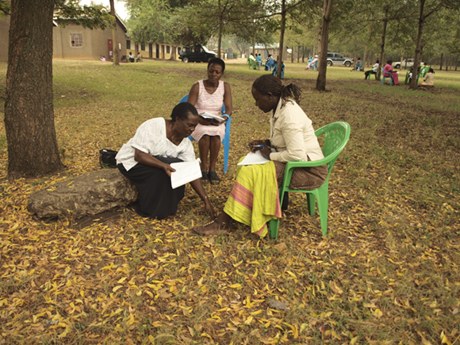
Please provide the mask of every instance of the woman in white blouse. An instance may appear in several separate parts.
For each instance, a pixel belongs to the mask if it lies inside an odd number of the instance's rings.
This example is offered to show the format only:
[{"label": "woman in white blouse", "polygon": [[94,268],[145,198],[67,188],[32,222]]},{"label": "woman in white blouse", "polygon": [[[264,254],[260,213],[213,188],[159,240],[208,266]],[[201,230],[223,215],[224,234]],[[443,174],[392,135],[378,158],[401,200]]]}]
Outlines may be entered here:
[{"label": "woman in white blouse", "polygon": [[[165,119],[161,117],[148,120],[141,124],[132,138],[122,146],[116,157],[118,167],[121,173],[127,177],[136,187],[138,192],[138,197],[134,206],[137,213],[142,216],[159,219],[163,219],[176,213],[180,200],[184,197],[185,185],[172,190],[170,178],[171,174],[174,170],[169,163],[195,160],[194,150],[191,141],[187,138],[194,130],[198,122],[199,117],[196,108],[189,103],[180,103],[174,107],[170,119]],[[191,185],[203,202],[204,209],[210,216],[214,218],[214,210],[199,179],[191,182]]]}]

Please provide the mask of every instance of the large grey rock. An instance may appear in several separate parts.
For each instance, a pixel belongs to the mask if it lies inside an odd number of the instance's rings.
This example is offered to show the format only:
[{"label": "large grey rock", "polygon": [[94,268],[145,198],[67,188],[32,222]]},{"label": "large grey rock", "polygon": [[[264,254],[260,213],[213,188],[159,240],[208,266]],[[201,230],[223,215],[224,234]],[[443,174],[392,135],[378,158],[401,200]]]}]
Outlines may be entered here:
[{"label": "large grey rock", "polygon": [[125,206],[133,202],[137,198],[137,193],[134,186],[116,169],[103,169],[98,171],[88,173],[56,184],[43,190],[31,194],[29,201],[28,208],[30,212],[40,219],[59,218],[63,218],[70,217],[74,219],[78,219],[87,216],[92,216],[121,206]]}]

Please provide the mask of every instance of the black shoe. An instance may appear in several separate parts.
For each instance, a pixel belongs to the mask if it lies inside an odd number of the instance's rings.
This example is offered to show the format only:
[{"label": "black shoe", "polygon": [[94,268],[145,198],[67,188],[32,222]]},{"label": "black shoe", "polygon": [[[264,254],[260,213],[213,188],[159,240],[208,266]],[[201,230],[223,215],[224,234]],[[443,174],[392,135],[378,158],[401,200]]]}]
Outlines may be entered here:
[{"label": "black shoe", "polygon": [[201,181],[204,182],[208,182],[209,180],[208,173],[204,171],[201,171],[202,173]]},{"label": "black shoe", "polygon": [[208,175],[209,180],[211,184],[218,184],[220,181],[220,179],[215,171],[210,171]]}]

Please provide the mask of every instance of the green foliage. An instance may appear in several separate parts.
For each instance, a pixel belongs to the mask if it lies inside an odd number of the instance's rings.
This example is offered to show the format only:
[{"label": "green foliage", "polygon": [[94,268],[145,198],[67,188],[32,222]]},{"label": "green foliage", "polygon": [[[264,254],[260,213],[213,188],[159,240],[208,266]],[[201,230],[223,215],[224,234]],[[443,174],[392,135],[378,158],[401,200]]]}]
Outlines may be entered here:
[{"label": "green foliage", "polygon": [[213,33],[217,32],[217,25],[215,13],[209,14],[209,16],[203,15],[207,8],[203,2],[195,3],[195,2],[184,7],[175,10],[172,15],[171,22],[174,23],[173,26],[176,33],[177,40],[185,45],[193,45],[197,43],[203,44],[207,42]]},{"label": "green foliage", "polygon": [[112,26],[114,23],[114,18],[110,15],[110,11],[102,5],[80,6],[79,1],[77,0],[55,0],[55,8],[54,15],[57,23],[64,26],[68,23],[74,23],[91,29],[98,28],[104,29],[104,28]]},{"label": "green foliage", "polygon": [[5,0],[0,0],[0,16],[2,15],[6,15],[10,14],[11,8],[10,3],[9,3]]},{"label": "green foliage", "polygon": [[171,22],[171,8],[169,4],[166,0],[130,0],[126,3],[130,12],[130,18],[127,23],[131,37],[137,42],[165,42],[170,40],[176,35],[174,34],[175,26]]}]

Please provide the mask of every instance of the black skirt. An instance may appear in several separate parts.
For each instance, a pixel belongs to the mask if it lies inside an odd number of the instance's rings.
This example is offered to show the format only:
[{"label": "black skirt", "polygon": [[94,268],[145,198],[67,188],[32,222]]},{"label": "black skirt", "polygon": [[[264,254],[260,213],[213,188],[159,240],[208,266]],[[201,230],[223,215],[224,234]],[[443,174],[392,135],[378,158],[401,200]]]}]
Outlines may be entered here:
[{"label": "black skirt", "polygon": [[[121,173],[125,176],[135,185],[138,192],[138,197],[134,205],[136,211],[140,216],[158,219],[162,219],[176,214],[179,203],[184,196],[185,192],[185,185],[172,190],[171,183],[171,178],[167,175],[163,169],[155,168],[143,165],[139,163],[128,171],[127,171],[122,164],[118,164],[117,166]],[[155,157],[166,163],[181,162],[182,160],[175,158],[157,157]]]}]

